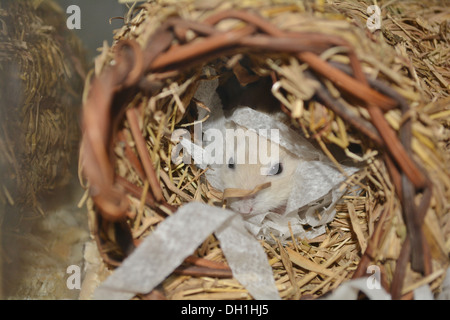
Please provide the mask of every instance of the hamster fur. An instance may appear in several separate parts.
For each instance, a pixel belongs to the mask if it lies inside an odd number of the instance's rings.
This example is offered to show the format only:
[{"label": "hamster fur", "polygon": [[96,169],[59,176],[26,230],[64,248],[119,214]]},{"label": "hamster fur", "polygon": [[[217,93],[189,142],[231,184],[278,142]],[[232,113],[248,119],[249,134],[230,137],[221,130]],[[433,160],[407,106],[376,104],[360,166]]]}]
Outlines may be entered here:
[{"label": "hamster fur", "polygon": [[[274,155],[270,154],[271,146],[273,142],[257,135],[256,131],[244,130],[250,139],[237,139],[234,143],[234,150],[230,152],[233,156],[225,160],[221,172],[221,178],[225,189],[230,188],[252,190],[257,186],[271,181],[271,186],[258,192],[252,196],[240,198],[231,198],[227,199],[228,206],[233,210],[239,212],[244,215],[266,213],[270,211],[279,213],[283,213],[286,207],[287,201],[293,187],[293,177],[300,159],[293,154],[282,147],[278,145],[278,161],[276,161]],[[250,163],[252,152],[258,152],[258,148],[252,148],[249,144],[251,137],[256,135],[259,139],[259,143],[263,143],[267,144],[267,155],[272,161],[267,165],[263,165],[260,160],[259,156],[256,157],[257,161],[254,165]],[[240,163],[236,161],[236,156],[240,152],[245,153],[245,163]],[[227,123],[226,128],[237,128]]]}]

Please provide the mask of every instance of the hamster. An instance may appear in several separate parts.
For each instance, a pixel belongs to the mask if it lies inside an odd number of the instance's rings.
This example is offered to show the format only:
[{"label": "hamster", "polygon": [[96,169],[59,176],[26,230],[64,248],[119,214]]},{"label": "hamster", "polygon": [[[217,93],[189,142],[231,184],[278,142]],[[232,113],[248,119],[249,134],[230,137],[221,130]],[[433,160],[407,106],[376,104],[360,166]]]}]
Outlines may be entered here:
[{"label": "hamster", "polygon": [[[283,213],[294,184],[293,177],[299,163],[300,159],[292,153],[277,144],[277,154],[270,154],[271,147],[276,143],[258,136],[257,132],[237,125],[231,119],[235,111],[240,108],[246,106],[272,117],[278,121],[286,124],[290,122],[290,117],[279,110],[279,101],[271,94],[272,78],[264,77],[243,87],[235,76],[231,76],[218,87],[216,92],[221,102],[223,115],[225,119],[225,129],[241,129],[245,131],[246,139],[238,139],[233,143],[225,137],[225,147],[227,151],[219,168],[220,189],[224,190],[224,195],[227,206],[231,209],[247,216],[271,212]],[[268,148],[264,152],[270,160],[263,163],[259,156],[259,148],[249,142],[258,138],[262,145]],[[238,155],[245,155],[245,161],[238,159]],[[255,188],[260,187],[265,184],[264,188],[260,190]]]},{"label": "hamster", "polygon": [[[247,139],[238,139],[234,137],[234,150],[228,149],[229,151],[221,170],[221,177],[225,192],[228,189],[238,189],[252,191],[257,187],[270,182],[270,186],[262,189],[252,195],[241,197],[232,197],[226,199],[227,205],[231,209],[244,215],[253,215],[271,212],[276,212],[281,214],[285,211],[288,199],[293,187],[293,177],[300,160],[292,153],[280,146],[276,145],[276,153],[272,154],[272,146],[273,142],[258,135],[256,131],[240,128],[245,131]],[[256,161],[252,161],[252,157],[265,144],[267,146],[266,153],[268,159],[270,159],[267,164],[263,164],[259,156],[253,157]],[[240,154],[245,154],[245,162],[237,161]],[[259,140],[257,147],[249,142],[256,138]],[[234,125],[226,124],[227,129],[239,129]],[[226,140],[228,147],[230,141],[228,136]]]}]

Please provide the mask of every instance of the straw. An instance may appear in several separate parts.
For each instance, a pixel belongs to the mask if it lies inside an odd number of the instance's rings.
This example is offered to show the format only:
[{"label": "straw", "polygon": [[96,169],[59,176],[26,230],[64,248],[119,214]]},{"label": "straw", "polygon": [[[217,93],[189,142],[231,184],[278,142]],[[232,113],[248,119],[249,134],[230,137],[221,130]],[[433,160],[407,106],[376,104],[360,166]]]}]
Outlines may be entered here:
[{"label": "straw", "polygon": [[[380,1],[382,28],[372,33],[366,28],[368,1],[333,1],[332,5],[317,1],[286,1],[276,4],[270,1],[229,1],[213,7],[201,2],[185,0],[175,3],[171,1],[147,2],[129,12],[132,20],[115,33],[115,45],[125,49],[134,65],[118,69],[108,67],[115,51],[98,57],[99,75],[92,88],[107,80],[112,82],[123,77],[122,72],[141,68],[141,78],[123,91],[128,110],[139,119],[117,117],[126,138],[114,148],[113,167],[117,175],[144,191],[146,183],[159,179],[159,186],[153,185],[150,197],[162,199],[159,204],[148,202],[145,210],[161,215],[161,206],[172,212],[188,201],[200,201],[213,205],[222,205],[223,196],[201,177],[202,172],[192,164],[172,163],[170,159],[174,145],[169,137],[175,128],[191,128],[196,119],[194,95],[197,81],[209,77],[201,71],[206,64],[216,71],[221,80],[234,76],[244,84],[254,81],[255,77],[270,76],[275,84],[272,90],[281,110],[291,116],[293,127],[315,141],[334,162],[336,148],[365,167],[348,182],[350,190],[336,206],[336,218],[326,226],[326,233],[315,239],[292,239],[286,243],[261,241],[273,270],[275,281],[282,299],[318,298],[355,277],[367,276],[368,266],[379,266],[383,286],[394,298],[411,297],[411,291],[423,284],[429,284],[437,294],[449,261],[450,214],[448,210],[450,197],[448,140],[449,136],[448,98],[450,93],[448,66],[449,49],[446,16],[449,10],[442,0],[424,4],[420,1],[396,2]],[[162,292],[168,299],[251,299],[244,289],[234,278],[228,279],[173,274],[162,283]],[[212,235],[193,255],[203,258],[226,263],[218,242]],[[137,242],[155,227],[140,216],[139,220],[131,222],[131,232]],[[143,140],[152,170],[144,177],[134,158],[143,156]],[[133,209],[144,198],[127,193]],[[102,208],[89,206],[90,211],[100,216]],[[141,50],[126,44],[131,41],[139,42]],[[89,102],[85,104],[86,111],[94,107]],[[308,81],[298,82],[297,74]],[[136,156],[126,156],[130,148]],[[137,128],[143,137],[136,138]],[[90,182],[100,181],[93,175]]]}]

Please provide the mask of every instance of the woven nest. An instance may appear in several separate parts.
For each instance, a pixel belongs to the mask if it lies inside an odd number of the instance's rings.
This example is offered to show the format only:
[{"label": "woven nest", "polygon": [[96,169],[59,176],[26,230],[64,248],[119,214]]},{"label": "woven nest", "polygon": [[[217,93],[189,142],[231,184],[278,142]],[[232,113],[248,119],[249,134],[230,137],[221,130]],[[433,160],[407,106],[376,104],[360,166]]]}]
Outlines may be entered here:
[{"label": "woven nest", "polygon": [[[178,127],[191,128],[196,119],[194,95],[205,66],[214,69],[221,80],[234,76],[244,86],[268,75],[279,88],[273,92],[281,109],[291,117],[292,124],[335,162],[335,148],[344,151],[345,156],[364,166],[348,183],[353,186],[336,208],[337,214],[322,236],[312,239],[292,239],[286,243],[261,241],[270,263],[278,290],[282,299],[317,298],[336,288],[349,279],[365,276],[370,265],[376,265],[381,269],[381,284],[395,298],[411,298],[413,290],[424,284],[429,284],[434,293],[438,293],[448,265],[450,243],[448,126],[449,122],[448,24],[444,17],[450,13],[442,0],[425,5],[418,1],[381,4],[382,29],[372,33],[366,27],[368,1],[333,1],[332,5],[317,1],[185,1],[151,1],[131,9],[122,28],[116,32],[112,48],[105,48],[98,58],[84,106],[82,166],[90,192],[88,204],[93,235],[106,265],[117,266],[162,221],[187,202],[197,201],[221,206],[222,196],[203,179],[203,172],[194,165],[174,165],[170,159],[172,149],[171,132]],[[250,299],[250,295],[226,269],[226,261],[216,238],[212,235],[190,258],[147,297],[163,296],[170,299]],[[198,266],[208,267],[199,273]]]},{"label": "woven nest", "polygon": [[83,88],[85,66],[81,44],[67,28],[64,12],[52,1],[0,1],[0,8],[0,82],[0,147],[2,151],[0,155],[0,202],[16,209],[7,212],[17,211],[43,213],[41,206],[43,197],[69,182],[71,167],[77,157],[80,134],[78,116],[81,106],[80,92]]}]

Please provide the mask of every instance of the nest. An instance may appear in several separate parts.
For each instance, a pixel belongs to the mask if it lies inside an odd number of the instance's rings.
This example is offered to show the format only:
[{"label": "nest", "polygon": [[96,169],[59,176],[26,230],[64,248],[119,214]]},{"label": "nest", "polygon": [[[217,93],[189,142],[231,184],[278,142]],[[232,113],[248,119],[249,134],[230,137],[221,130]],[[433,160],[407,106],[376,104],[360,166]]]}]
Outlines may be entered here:
[{"label": "nest", "polygon": [[67,183],[79,148],[80,134],[78,116],[81,105],[80,93],[84,82],[84,54],[79,41],[67,30],[64,12],[53,1],[1,1],[0,8],[0,85],[1,102],[0,115],[1,122],[0,144],[2,151],[0,158],[0,172],[1,182],[0,203],[13,207],[15,211],[43,213],[42,204],[43,197]]},{"label": "nest", "polygon": [[[334,1],[332,5],[318,1],[241,1],[215,2],[186,0],[149,2],[130,9],[122,28],[116,32],[113,48],[105,48],[98,58],[85,103],[82,152],[82,167],[90,193],[88,204],[92,231],[105,264],[116,267],[162,221],[187,202],[199,201],[212,205],[221,205],[223,195],[212,188],[203,178],[204,171],[193,165],[173,164],[170,157],[174,144],[169,138],[176,127],[192,129],[198,104],[193,98],[200,80],[214,76],[203,73],[205,65],[214,70],[221,81],[234,76],[243,87],[265,76],[273,80],[272,94],[279,100],[279,108],[290,116],[292,124],[337,164],[336,149],[365,168],[346,182],[352,187],[336,207],[336,218],[326,227],[326,233],[314,239],[293,238],[286,243],[261,241],[269,260],[280,296],[284,299],[317,298],[335,289],[347,280],[368,275],[369,266],[377,265],[381,273],[381,284],[395,299],[412,297],[413,290],[425,284],[438,294],[447,268],[450,250],[448,132],[449,116],[448,23],[443,19],[448,10],[443,2],[434,1],[432,6],[416,1],[382,4],[382,29],[372,33],[366,27],[368,1]],[[250,295],[230,273],[218,241],[212,234],[175,272],[145,298],[163,297],[171,299],[251,299]]]}]

